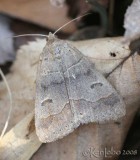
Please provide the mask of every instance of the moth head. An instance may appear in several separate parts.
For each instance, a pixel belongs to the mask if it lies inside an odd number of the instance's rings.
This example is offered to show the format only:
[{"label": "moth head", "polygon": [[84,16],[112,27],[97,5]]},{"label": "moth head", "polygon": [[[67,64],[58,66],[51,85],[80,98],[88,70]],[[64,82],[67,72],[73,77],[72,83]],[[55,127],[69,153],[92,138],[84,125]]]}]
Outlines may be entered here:
[{"label": "moth head", "polygon": [[56,36],[50,32],[49,31],[49,35],[47,37],[47,42],[48,44],[52,44],[55,40],[57,40]]},{"label": "moth head", "polygon": [[47,37],[47,43],[44,49],[46,50],[43,50],[47,53],[50,53],[50,58],[51,56],[52,60],[59,59],[61,58],[61,52],[62,44],[62,40],[58,39],[54,34],[50,32]]}]

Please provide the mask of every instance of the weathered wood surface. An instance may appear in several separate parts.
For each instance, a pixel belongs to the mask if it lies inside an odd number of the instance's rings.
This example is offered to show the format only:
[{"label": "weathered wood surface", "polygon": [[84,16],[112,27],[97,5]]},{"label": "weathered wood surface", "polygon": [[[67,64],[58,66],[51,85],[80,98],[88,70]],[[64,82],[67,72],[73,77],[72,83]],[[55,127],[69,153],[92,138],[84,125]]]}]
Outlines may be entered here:
[{"label": "weathered wood surface", "polygon": [[[126,116],[120,119],[116,122],[109,122],[105,124],[90,124],[81,126],[77,129],[71,134],[67,136],[62,139],[52,143],[45,144],[36,152],[37,148],[39,148],[40,144],[35,134],[35,131],[29,132],[30,124],[33,115],[29,115],[23,120],[19,123],[17,122],[23,117],[33,110],[34,106],[35,88],[36,70],[37,64],[39,57],[40,52],[45,44],[45,40],[38,40],[37,42],[33,42],[28,45],[24,46],[20,49],[18,53],[16,62],[12,68],[12,72],[6,76],[12,91],[13,95],[14,106],[9,128],[11,128],[17,123],[18,123],[13,129],[6,134],[1,142],[0,147],[0,159],[5,160],[10,160],[14,159],[25,160],[29,159],[34,152],[36,154],[30,159],[35,160],[41,159],[42,160],[66,160],[86,160],[90,159],[95,160],[112,160],[116,159],[118,153],[121,149],[127,133],[140,104],[139,96],[140,94],[140,56],[136,54],[128,59],[124,64],[113,72],[108,78],[111,83],[116,89],[123,97],[126,104],[127,113]],[[106,38],[104,39],[100,39],[78,42],[74,43],[81,52],[85,55],[89,57],[95,64],[98,69],[105,75],[110,72],[114,68],[122,61],[125,56],[129,55],[130,51],[127,46],[121,45],[121,38]],[[2,81],[0,84],[0,92],[1,100],[0,107],[3,112],[1,126],[1,129],[5,119],[4,114],[8,109],[9,102],[8,101],[8,95],[5,86]],[[103,154],[105,154],[105,149],[110,150],[111,148],[117,152],[113,153],[111,157]],[[117,57],[111,57],[109,53],[115,53]],[[104,151],[99,155],[98,151]]]}]

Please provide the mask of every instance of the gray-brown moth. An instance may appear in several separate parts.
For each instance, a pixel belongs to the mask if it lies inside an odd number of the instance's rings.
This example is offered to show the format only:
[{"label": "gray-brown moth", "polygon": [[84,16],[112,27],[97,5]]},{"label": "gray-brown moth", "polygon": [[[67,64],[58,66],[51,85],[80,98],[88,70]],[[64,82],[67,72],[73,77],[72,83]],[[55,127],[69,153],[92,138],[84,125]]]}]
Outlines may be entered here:
[{"label": "gray-brown moth", "polygon": [[102,74],[97,71],[93,63],[80,53],[80,51],[67,42],[63,40],[57,39],[54,35],[50,33],[48,37],[47,43],[40,57],[40,62],[38,68],[36,84],[36,91],[35,114],[35,118],[36,132],[41,142],[51,142],[63,137],[69,134],[81,124],[85,124],[91,122],[103,122],[109,120],[115,120],[125,115],[125,106],[121,97],[112,86],[104,77]]}]

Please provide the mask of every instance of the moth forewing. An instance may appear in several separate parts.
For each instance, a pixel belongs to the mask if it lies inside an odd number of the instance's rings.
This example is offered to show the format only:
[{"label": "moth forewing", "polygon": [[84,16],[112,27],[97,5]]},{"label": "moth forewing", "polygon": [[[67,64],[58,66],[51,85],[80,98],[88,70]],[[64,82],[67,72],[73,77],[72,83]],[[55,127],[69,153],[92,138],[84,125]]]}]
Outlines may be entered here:
[{"label": "moth forewing", "polygon": [[36,131],[40,141],[45,142],[51,142],[63,137],[70,133],[81,124],[92,122],[103,122],[109,120],[116,120],[121,117],[125,115],[125,106],[121,97],[112,86],[104,77],[104,76],[97,71],[93,63],[92,63],[85,57],[80,53],[80,51],[67,42],[62,40],[57,39],[53,34],[49,34],[48,38],[47,43],[43,51],[42,58],[38,67],[37,76],[36,92],[35,115],[35,119]]}]

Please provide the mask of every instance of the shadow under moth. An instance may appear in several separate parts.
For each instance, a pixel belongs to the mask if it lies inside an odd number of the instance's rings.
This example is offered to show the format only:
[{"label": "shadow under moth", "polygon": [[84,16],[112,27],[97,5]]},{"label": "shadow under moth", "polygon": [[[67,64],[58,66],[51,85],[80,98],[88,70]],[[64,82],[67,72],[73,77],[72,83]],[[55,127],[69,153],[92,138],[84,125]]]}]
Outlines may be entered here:
[{"label": "shadow under moth", "polygon": [[36,83],[36,90],[35,113],[35,120],[36,132],[38,136],[40,141],[45,143],[54,141],[63,137],[69,134],[81,124],[86,124],[90,122],[104,122],[110,120],[116,120],[121,117],[125,115],[125,106],[123,101],[121,97],[108,81],[107,81],[102,74],[97,71],[93,63],[88,59],[76,48],[67,42],[68,41],[61,40],[55,37],[54,34],[50,33],[47,39],[47,43],[42,52],[40,56],[40,61],[38,67]]}]

